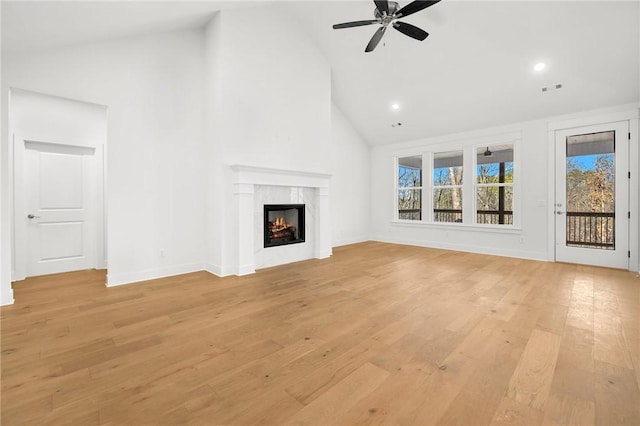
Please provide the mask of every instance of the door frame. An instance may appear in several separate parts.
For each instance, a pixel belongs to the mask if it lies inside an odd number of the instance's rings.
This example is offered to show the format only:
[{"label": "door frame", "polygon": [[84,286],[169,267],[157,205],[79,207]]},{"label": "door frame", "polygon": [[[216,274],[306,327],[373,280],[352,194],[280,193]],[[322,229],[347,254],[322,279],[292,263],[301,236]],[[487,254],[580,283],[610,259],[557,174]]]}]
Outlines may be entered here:
[{"label": "door frame", "polygon": [[[628,140],[629,124],[628,120],[602,124],[561,130],[556,131],[555,200],[558,212],[554,223],[555,229],[555,261],[625,269],[629,269],[629,230],[630,220],[627,216],[629,199],[628,179],[629,167]],[[566,159],[567,144],[566,137],[576,135],[585,135],[612,131],[615,133],[614,156],[615,187],[614,246],[613,250],[579,247],[570,247],[566,245],[568,216],[567,193],[567,162],[559,159]]]},{"label": "door frame", "polygon": [[629,143],[629,168],[631,175],[629,182],[629,209],[631,216],[629,223],[629,249],[630,253],[628,271],[640,271],[640,257],[639,252],[640,228],[640,197],[639,193],[640,155],[638,134],[640,130],[640,109],[635,105],[628,105],[627,109],[612,110],[589,116],[573,116],[557,121],[549,122],[547,127],[548,171],[547,228],[547,260],[555,263],[555,187],[556,183],[555,168],[556,164],[555,151],[556,131],[625,121],[629,123],[630,138]]},{"label": "door frame", "polygon": [[95,198],[93,209],[93,220],[95,224],[95,238],[93,250],[95,254],[94,265],[96,269],[106,269],[105,250],[105,232],[104,197],[105,193],[104,164],[104,145],[92,145],[72,143],[61,143],[45,140],[41,137],[33,138],[26,135],[12,133],[13,159],[13,242],[13,271],[12,282],[26,279],[28,258],[27,247],[27,238],[26,203],[25,195],[26,187],[25,180],[26,142],[34,142],[62,146],[86,148],[90,147],[95,149],[95,178],[94,182]]}]

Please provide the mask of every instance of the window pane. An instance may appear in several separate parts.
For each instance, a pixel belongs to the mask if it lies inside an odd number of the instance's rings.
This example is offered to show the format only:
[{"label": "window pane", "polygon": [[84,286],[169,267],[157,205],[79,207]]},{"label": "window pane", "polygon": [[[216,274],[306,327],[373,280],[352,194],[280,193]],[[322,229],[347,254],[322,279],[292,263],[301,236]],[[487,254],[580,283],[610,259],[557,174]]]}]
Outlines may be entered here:
[{"label": "window pane", "polygon": [[462,222],[462,188],[439,188],[434,190],[434,198],[433,202],[434,210],[434,222]]},{"label": "window pane", "polygon": [[489,187],[481,187],[477,188],[476,200],[477,210],[477,223],[482,224],[513,224],[513,188],[511,187],[487,186]]},{"label": "window pane", "polygon": [[421,220],[421,189],[402,189],[398,191],[398,218],[402,220]]},{"label": "window pane", "polygon": [[615,132],[602,132],[597,133],[571,136],[567,138],[566,194],[567,198],[566,224],[567,230],[566,245],[572,247],[579,247],[595,249],[615,250]]},{"label": "window pane", "polygon": [[434,154],[434,186],[462,185],[463,177],[463,155],[462,151],[454,151]]},{"label": "window pane", "polygon": [[496,145],[477,148],[476,169],[477,183],[513,183],[513,145]]},{"label": "window pane", "polygon": [[476,170],[477,178],[477,183],[487,184],[494,183],[513,183],[513,162],[508,162],[504,163],[494,163],[478,165]]},{"label": "window pane", "polygon": [[598,155],[584,155],[567,158],[567,210],[573,212],[614,212],[615,190],[615,173],[614,154],[600,154]]},{"label": "window pane", "polygon": [[412,156],[410,157],[403,157],[398,159],[398,187],[402,188],[405,187],[418,187],[422,186],[422,156]]}]

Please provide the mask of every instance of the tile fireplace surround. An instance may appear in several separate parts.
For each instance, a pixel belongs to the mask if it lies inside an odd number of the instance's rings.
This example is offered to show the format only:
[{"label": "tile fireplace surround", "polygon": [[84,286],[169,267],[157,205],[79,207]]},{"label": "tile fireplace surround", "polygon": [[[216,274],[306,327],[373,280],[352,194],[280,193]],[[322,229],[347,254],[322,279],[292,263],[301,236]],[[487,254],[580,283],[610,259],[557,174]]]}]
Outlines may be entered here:
[{"label": "tile fireplace surround", "polygon": [[[329,203],[329,189],[330,175],[326,174],[240,165],[231,166],[236,223],[233,232],[237,237],[237,261],[233,268],[236,275],[245,275],[253,273],[257,269],[314,258],[322,259],[331,256],[331,231]],[[306,241],[300,244],[263,248],[263,208],[264,204],[305,204],[306,214]]]}]

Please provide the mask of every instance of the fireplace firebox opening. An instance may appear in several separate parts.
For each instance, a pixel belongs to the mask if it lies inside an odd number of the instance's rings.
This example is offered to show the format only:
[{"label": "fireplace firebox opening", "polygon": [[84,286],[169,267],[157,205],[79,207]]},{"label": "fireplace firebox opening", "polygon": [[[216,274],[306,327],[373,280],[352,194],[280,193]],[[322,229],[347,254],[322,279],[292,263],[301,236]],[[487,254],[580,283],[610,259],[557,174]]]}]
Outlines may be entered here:
[{"label": "fireplace firebox opening", "polygon": [[301,243],[305,241],[305,204],[278,204],[276,205],[264,205],[264,248],[290,244]]}]

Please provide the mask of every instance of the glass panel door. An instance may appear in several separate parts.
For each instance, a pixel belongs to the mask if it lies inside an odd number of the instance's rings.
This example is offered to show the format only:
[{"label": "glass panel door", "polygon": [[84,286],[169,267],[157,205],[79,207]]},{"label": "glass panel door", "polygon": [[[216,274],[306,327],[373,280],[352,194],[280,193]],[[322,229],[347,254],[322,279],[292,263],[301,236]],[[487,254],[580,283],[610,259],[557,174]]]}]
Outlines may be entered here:
[{"label": "glass panel door", "polygon": [[556,132],[556,202],[555,207],[556,245],[556,260],[577,263],[620,268],[628,268],[628,154],[628,123],[624,122],[564,130]]}]

